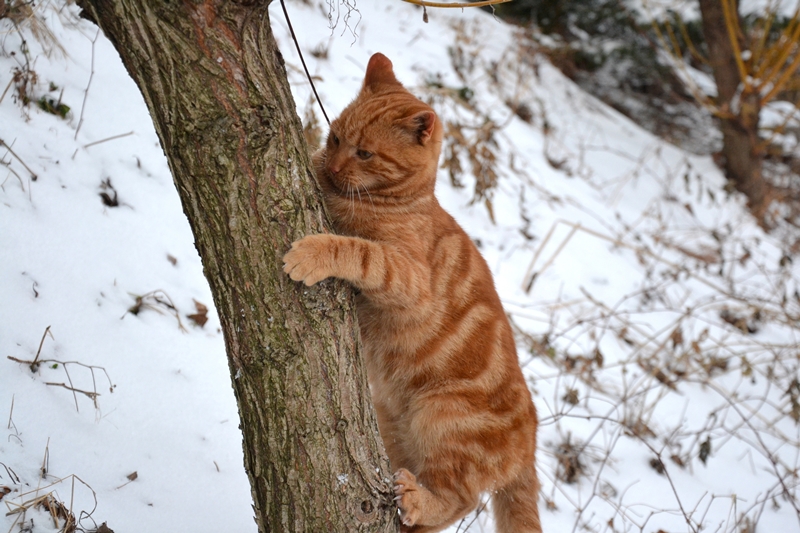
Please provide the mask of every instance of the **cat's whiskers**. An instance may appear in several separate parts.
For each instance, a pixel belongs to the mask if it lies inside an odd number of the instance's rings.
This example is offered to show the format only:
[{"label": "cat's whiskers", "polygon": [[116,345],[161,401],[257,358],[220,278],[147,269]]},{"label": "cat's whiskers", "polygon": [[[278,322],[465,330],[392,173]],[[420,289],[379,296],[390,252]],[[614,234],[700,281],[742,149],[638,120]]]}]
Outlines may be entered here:
[{"label": "cat's whiskers", "polygon": [[352,184],[348,181],[347,186],[346,196],[348,200],[348,204],[350,213],[349,212],[350,224],[355,220],[355,202],[354,197],[353,188]]},{"label": "cat's whiskers", "polygon": [[[363,182],[359,177],[356,186],[356,190],[359,191],[359,186],[360,185],[364,187],[364,191],[369,199],[373,211],[373,215],[377,216],[377,210],[373,199],[371,195],[367,186],[363,184]],[[359,201],[362,201],[361,196],[359,192]]]},{"label": "cat's whiskers", "polygon": [[345,199],[346,203],[346,207],[343,214],[352,220],[352,216],[349,211],[352,209],[352,192],[350,184],[348,183],[342,192],[346,193],[343,195]]}]

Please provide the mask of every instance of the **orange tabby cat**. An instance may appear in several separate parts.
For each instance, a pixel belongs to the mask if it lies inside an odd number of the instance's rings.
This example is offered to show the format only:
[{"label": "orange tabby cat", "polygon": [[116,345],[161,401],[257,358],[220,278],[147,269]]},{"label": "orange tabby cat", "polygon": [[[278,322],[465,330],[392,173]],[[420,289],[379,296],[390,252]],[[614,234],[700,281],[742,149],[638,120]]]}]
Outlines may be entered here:
[{"label": "orange tabby cat", "polygon": [[534,464],[538,418],[518,363],[513,336],[486,263],[467,234],[440,206],[433,194],[443,128],[432,109],[409,93],[396,79],[390,61],[380,53],[370,59],[361,93],[331,125],[326,147],[314,155],[315,170],[338,235],[312,235],[295,242],[284,258],[284,272],[309,286],[331,276],[347,280],[360,291],[356,301],[368,376],[382,437],[395,472],[394,487],[404,532],[438,532],[477,507],[482,491],[491,491],[498,530],[502,533],[541,533],[537,504],[539,485]]}]

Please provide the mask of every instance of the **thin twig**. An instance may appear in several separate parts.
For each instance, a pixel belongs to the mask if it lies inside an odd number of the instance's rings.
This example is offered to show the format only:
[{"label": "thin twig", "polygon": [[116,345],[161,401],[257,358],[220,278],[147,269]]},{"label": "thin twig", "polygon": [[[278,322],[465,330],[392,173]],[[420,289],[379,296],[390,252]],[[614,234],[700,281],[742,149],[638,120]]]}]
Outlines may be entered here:
[{"label": "thin twig", "polygon": [[424,7],[441,8],[462,8],[481,7],[495,5],[513,1],[511,0],[484,0],[482,1],[465,3],[461,2],[452,3],[436,2],[431,2],[423,0],[403,0],[404,2]]},{"label": "thin twig", "polygon": [[[38,353],[36,361],[23,360],[12,356],[7,356],[7,359],[21,364],[36,365],[35,368],[43,364],[51,363],[54,365],[61,365],[66,375],[69,385],[54,383],[46,383],[47,385],[63,387],[73,392],[76,409],[79,413],[79,406],[77,398],[77,393],[79,392],[86,395],[92,399],[95,409],[99,409],[96,398],[101,395],[97,391],[97,386],[95,374],[95,370],[102,370],[105,375],[108,382],[110,392],[113,393],[115,387],[106,369],[103,367],[85,364],[78,361],[63,361],[50,359],[38,360]],[[83,367],[89,370],[91,375],[94,392],[88,392],[75,388],[68,369],[71,364]]]},{"label": "thin twig", "polygon": [[7,427],[7,429],[11,429],[13,424],[12,420],[13,416],[14,403],[15,399],[15,395],[12,394],[12,398],[9,416]]},{"label": "thin twig", "polygon": [[[749,427],[766,455],[765,456],[772,465],[775,476],[783,489],[784,493],[797,514],[798,520],[800,522],[800,507],[797,501],[793,498],[788,497],[791,493],[778,469],[779,463],[775,453],[770,451],[766,444],[763,440],[761,432],[757,430],[750,422],[750,418],[740,411],[738,403],[731,398],[721,392],[715,383],[710,381],[706,384],[717,391],[730,406],[739,416],[745,425]],[[786,470],[788,475],[791,475],[792,470],[783,465]]]},{"label": "thin twig", "polygon": [[16,395],[12,394],[12,398],[7,427],[7,429],[12,430],[13,428],[14,434],[9,434],[9,442],[11,437],[14,437],[21,441],[19,437],[19,431],[14,422],[13,421],[13,413],[15,402],[15,396]]},{"label": "thin twig", "polygon": [[79,393],[83,394],[92,399],[96,407],[96,398],[101,394],[97,392],[92,392],[86,391],[70,386],[66,385],[65,383],[45,382],[46,385],[51,386],[56,386],[64,388],[75,393]]},{"label": "thin twig", "polygon": [[[11,162],[0,161],[0,163],[8,169],[10,173],[17,177],[21,187],[22,191],[25,192],[24,182],[19,174],[10,166]],[[0,188],[4,188],[5,184],[10,176],[9,174],[0,186]]]},{"label": "thin twig", "polygon": [[481,502],[481,503],[476,510],[472,518],[469,522],[465,524],[467,517],[462,518],[457,527],[456,533],[462,532],[462,526],[464,527],[463,532],[468,532],[472,525],[485,510],[491,497],[491,496],[486,500]]},{"label": "thin twig", "polygon": [[6,88],[0,96],[0,102],[1,104],[6,95],[8,91],[12,85],[14,81],[14,80],[13,76]]},{"label": "thin twig", "polygon": [[43,457],[42,464],[40,471],[40,479],[45,479],[49,470],[49,446],[50,438],[48,437]]},{"label": "thin twig", "polygon": [[[76,409],[76,412],[80,412],[79,407],[76,391],[72,380],[68,370],[67,366],[63,366],[64,371],[70,384],[68,389],[73,391],[73,397]],[[97,409],[97,405],[93,398],[93,403]]]},{"label": "thin twig", "polygon": [[317,101],[329,127],[330,125],[330,119],[329,119],[319,96],[303,56],[286,8],[284,0],[281,0],[281,6],[288,26],[307,77],[310,83]]},{"label": "thin twig", "polygon": [[7,144],[4,140],[0,138],[0,145],[4,146],[8,150],[25,168],[30,173],[32,178],[34,181],[38,179],[38,175],[29,168],[25,163],[13,150],[10,145]]},{"label": "thin twig", "polygon": [[31,371],[35,373],[38,369],[38,362],[45,339],[48,334],[53,338],[52,333],[50,333],[50,327],[52,326],[48,325],[45,330],[43,334],[34,360],[30,363],[30,367]]},{"label": "thin twig", "polygon": [[83,148],[86,148],[103,143],[132,135],[134,134],[134,130],[126,133],[120,134],[96,141],[83,145]]},{"label": "thin twig", "polygon": [[78,125],[75,132],[74,139],[76,140],[83,122],[83,118],[89,91],[95,72],[95,46],[101,30],[98,28],[95,36],[92,41],[91,68],[89,79],[85,91],[81,110]]},{"label": "thin twig", "polygon": [[[525,284],[525,289],[526,293],[529,293],[536,278],[544,272],[555,260],[560,253],[578,230],[582,229],[581,224],[577,222],[572,228],[553,254],[537,272],[533,273]],[[533,267],[533,261],[529,270],[530,272]]]}]

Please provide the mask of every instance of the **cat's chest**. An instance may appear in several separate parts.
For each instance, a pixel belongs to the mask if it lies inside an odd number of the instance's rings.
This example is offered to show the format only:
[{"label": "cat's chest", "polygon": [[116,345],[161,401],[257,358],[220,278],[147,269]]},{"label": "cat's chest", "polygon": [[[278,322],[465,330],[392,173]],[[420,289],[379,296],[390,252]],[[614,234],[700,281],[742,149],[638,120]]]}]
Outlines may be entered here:
[{"label": "cat's chest", "polygon": [[443,212],[436,202],[424,201],[405,201],[394,203],[390,199],[372,200],[368,197],[361,200],[351,200],[338,197],[328,199],[327,203],[334,223],[335,230],[339,234],[394,244],[401,247],[413,242],[416,248],[427,245],[431,235],[441,225]]}]

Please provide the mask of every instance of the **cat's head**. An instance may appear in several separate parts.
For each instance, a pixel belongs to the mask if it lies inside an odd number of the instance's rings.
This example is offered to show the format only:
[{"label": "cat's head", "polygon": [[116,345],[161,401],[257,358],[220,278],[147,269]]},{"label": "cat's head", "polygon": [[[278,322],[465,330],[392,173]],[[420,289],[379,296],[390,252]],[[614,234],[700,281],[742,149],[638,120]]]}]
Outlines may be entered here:
[{"label": "cat's head", "polygon": [[358,190],[386,196],[406,196],[432,192],[442,141],[442,125],[433,110],[406,90],[395,77],[391,61],[382,54],[376,53],[370,59],[361,91],[353,102],[332,122],[325,149],[325,177],[339,191],[352,194]]}]

